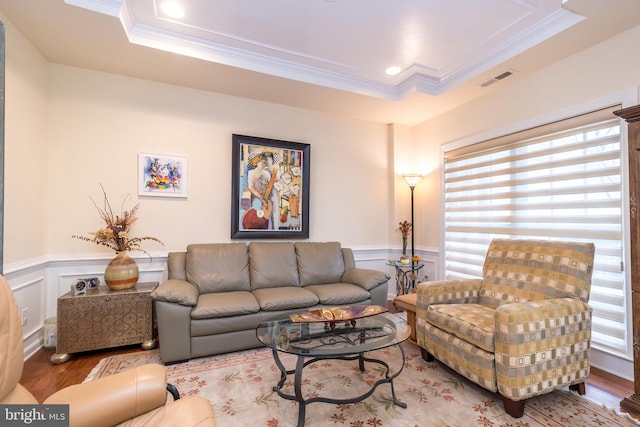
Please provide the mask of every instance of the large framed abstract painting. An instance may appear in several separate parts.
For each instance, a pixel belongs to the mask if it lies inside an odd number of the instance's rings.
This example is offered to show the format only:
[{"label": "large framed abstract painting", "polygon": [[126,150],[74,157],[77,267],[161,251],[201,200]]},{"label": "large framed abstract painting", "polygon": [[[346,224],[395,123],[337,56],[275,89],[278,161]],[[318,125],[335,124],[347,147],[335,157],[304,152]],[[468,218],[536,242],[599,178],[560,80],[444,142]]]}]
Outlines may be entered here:
[{"label": "large framed abstract painting", "polygon": [[169,155],[146,153],[139,153],[138,194],[142,196],[183,197],[187,197],[187,157],[183,156]]},{"label": "large framed abstract painting", "polygon": [[231,238],[240,239],[270,238],[285,239],[309,238],[309,189],[310,145],[308,144],[233,134],[232,139],[232,187]]}]

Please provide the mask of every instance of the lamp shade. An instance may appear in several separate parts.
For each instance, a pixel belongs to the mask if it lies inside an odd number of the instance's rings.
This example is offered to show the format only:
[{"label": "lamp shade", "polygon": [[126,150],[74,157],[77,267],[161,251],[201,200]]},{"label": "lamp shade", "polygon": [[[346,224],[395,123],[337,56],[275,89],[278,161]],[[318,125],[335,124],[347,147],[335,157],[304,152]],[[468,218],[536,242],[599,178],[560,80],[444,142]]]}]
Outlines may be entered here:
[{"label": "lamp shade", "polygon": [[418,174],[404,174],[403,177],[406,181],[408,183],[409,187],[413,189],[421,180],[422,179],[422,175]]}]

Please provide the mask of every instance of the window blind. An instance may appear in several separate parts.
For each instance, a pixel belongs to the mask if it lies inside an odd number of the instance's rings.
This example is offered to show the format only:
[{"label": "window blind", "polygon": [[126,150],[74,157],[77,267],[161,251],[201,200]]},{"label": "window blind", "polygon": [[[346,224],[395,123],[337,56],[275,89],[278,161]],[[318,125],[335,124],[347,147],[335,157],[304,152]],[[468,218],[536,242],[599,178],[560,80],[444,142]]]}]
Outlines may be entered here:
[{"label": "window blind", "polygon": [[592,341],[595,347],[627,357],[626,289],[622,263],[623,259],[621,149],[619,119],[611,113],[621,106],[610,108],[450,151],[444,152],[445,276],[450,279],[480,277],[487,247],[492,238],[530,238],[594,242],[596,246],[595,264],[589,305],[593,306]]}]

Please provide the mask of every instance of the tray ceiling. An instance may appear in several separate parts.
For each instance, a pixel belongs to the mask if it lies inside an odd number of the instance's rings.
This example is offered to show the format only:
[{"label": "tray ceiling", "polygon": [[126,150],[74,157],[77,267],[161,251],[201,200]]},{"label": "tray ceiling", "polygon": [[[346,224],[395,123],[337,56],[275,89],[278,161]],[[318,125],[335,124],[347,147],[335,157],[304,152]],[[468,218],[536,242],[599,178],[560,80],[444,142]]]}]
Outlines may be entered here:
[{"label": "tray ceiling", "polygon": [[[438,95],[554,36],[581,21],[583,17],[564,8],[560,0],[458,0],[452,1],[426,0],[242,0],[226,1],[204,0],[65,0],[70,4],[119,18],[129,41],[133,43],[235,67],[303,82],[391,100],[399,100],[414,92]],[[162,11],[167,2],[182,7],[185,16],[176,19]],[[395,76],[384,72],[392,66],[401,70]]]},{"label": "tray ceiling", "polygon": [[[185,12],[181,19],[170,18],[163,13],[161,0],[0,0],[0,17],[9,21],[50,64],[83,68],[152,81],[370,121],[413,126],[483,96],[507,87],[550,65],[640,25],[640,0],[179,0]],[[384,71],[395,64],[401,73],[390,77]],[[11,37],[9,45],[18,41]]]}]

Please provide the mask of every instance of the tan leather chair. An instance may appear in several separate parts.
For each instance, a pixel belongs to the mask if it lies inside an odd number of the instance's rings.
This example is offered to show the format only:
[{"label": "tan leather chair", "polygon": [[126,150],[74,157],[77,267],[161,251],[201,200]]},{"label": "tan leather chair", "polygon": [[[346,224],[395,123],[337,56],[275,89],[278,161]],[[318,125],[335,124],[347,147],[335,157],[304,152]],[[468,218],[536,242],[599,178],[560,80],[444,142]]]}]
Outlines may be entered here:
[{"label": "tan leather chair", "polygon": [[[168,402],[166,374],[164,366],[157,364],[148,364],[107,377],[65,388],[55,393],[44,401],[43,404],[69,404],[69,419],[71,427],[84,426],[96,427],[107,426],[217,426],[210,402],[202,397],[190,397]],[[4,277],[0,276],[0,404],[35,404],[39,403],[31,393],[18,383],[22,375],[24,354],[23,335],[17,303]]]}]

